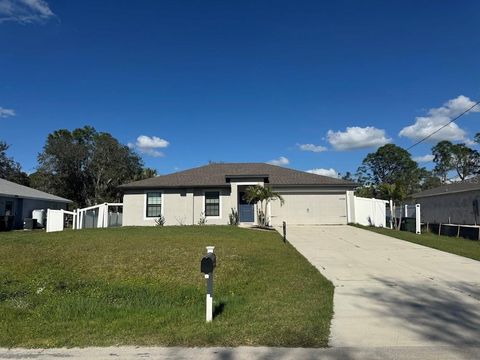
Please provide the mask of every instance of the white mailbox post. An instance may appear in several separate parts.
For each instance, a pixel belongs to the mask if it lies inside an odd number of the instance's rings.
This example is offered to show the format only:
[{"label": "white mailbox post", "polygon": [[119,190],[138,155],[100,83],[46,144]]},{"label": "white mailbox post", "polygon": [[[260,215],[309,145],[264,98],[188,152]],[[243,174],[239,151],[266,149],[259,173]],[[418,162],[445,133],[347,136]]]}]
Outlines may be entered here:
[{"label": "white mailbox post", "polygon": [[213,319],[213,271],[216,266],[216,257],[214,253],[215,246],[207,246],[207,255],[202,258],[201,265],[201,272],[204,273],[205,279],[207,279],[206,309],[206,322],[211,322]]}]

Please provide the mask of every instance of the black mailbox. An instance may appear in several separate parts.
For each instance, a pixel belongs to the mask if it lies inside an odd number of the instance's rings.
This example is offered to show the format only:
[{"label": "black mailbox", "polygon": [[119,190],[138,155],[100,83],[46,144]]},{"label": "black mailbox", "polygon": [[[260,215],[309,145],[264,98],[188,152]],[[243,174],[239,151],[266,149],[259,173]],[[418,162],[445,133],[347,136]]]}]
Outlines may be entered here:
[{"label": "black mailbox", "polygon": [[212,273],[216,266],[216,255],[213,253],[209,253],[201,259],[201,272],[205,274],[208,274]]}]

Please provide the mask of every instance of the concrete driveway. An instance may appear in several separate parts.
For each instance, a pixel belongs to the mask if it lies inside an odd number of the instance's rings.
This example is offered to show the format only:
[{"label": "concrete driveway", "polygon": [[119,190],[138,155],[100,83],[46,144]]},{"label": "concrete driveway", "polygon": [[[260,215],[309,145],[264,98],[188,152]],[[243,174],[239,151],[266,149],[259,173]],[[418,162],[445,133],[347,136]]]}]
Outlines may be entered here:
[{"label": "concrete driveway", "polygon": [[299,226],[287,228],[287,239],[294,246],[335,285],[334,308],[335,313],[332,324],[330,345],[337,347],[430,346],[480,346],[480,262],[436,250],[350,226]]}]

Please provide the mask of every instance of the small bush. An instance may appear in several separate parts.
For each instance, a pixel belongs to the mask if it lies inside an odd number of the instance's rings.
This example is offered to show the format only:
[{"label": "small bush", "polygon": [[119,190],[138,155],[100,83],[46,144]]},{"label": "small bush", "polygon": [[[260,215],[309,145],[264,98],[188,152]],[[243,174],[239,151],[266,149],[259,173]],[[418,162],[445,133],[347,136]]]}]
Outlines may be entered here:
[{"label": "small bush", "polygon": [[155,220],[155,226],[164,226],[165,224],[165,217],[163,215],[159,215],[161,216],[159,217]]},{"label": "small bush", "polygon": [[205,216],[204,212],[201,212],[200,217],[200,218],[197,224],[201,226],[206,225],[207,221],[206,217]]},{"label": "small bush", "polygon": [[236,226],[238,226],[239,222],[239,216],[238,211],[237,211],[233,208],[231,208],[231,212],[229,215],[229,225]]}]

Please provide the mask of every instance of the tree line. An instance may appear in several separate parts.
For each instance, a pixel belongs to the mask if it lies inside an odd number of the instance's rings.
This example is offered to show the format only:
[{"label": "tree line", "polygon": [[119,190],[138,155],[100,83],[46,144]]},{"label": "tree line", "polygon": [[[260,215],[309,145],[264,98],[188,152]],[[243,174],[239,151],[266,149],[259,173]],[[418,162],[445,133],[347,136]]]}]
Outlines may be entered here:
[{"label": "tree line", "polygon": [[7,156],[8,144],[0,140],[0,178],[11,181],[72,200],[79,207],[90,206],[98,203],[120,201],[118,186],[128,182],[156,176],[156,170],[144,167],[144,163],[138,154],[127,146],[122,144],[109,133],[96,131],[91,125],[71,131],[64,129],[57,130],[49,134],[41,152],[38,154],[36,171],[29,175],[24,172],[19,163]]},{"label": "tree line", "polygon": [[[431,171],[419,166],[417,162],[413,160],[410,153],[406,150],[394,144],[387,144],[368,154],[363,160],[355,175],[347,172],[342,178],[358,182],[361,186],[356,191],[356,195],[364,197],[374,197],[384,199],[402,200],[414,193],[436,187],[452,181],[461,181],[480,174],[480,153],[464,143],[455,144],[449,141],[441,141],[431,148],[434,166]],[[480,144],[480,133],[476,133],[473,143]]]},{"label": "tree line", "polygon": [[[141,157],[132,149],[122,144],[109,133],[96,131],[91,125],[71,131],[64,129],[57,130],[48,135],[42,150],[37,157],[38,164],[35,172],[28,174],[23,171],[20,164],[6,154],[9,146],[5,141],[0,141],[0,178],[5,179],[73,200],[76,206],[89,206],[98,203],[120,201],[118,186],[124,183],[156,176],[156,170],[145,167]],[[434,167],[431,171],[419,166],[408,151],[394,144],[387,144],[366,155],[355,174],[348,172],[342,178],[355,181],[360,185],[355,192],[358,196],[397,200],[401,201],[413,193],[436,187],[451,180],[449,176],[461,180],[480,174],[480,153],[464,143],[455,144],[449,141],[441,141],[432,147]],[[480,145],[480,133],[477,133],[473,141]]]}]

